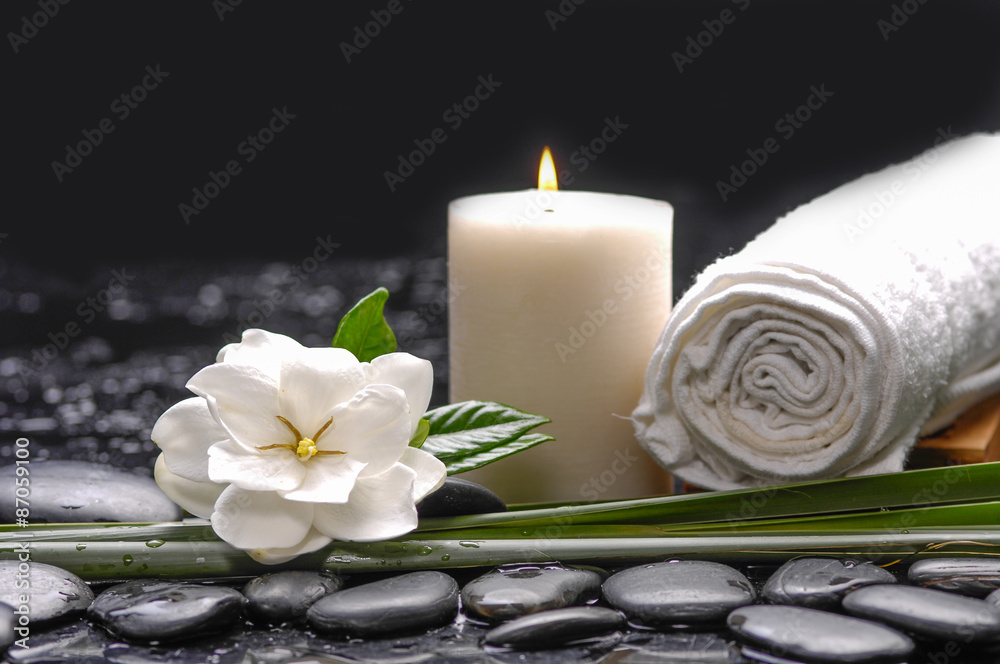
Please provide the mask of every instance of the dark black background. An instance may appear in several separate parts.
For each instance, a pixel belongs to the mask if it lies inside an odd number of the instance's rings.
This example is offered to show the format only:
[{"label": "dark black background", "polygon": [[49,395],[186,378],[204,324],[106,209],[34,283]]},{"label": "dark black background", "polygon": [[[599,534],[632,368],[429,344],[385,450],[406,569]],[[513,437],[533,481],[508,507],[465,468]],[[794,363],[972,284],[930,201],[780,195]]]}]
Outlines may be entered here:
[{"label": "dark black background", "polygon": [[[244,2],[219,16],[221,2],[69,2],[14,54],[9,33],[23,31],[22,18],[40,12],[38,1],[2,3],[4,210],[0,259],[9,271],[23,264],[68,276],[91,274],[97,265],[173,260],[298,260],[311,252],[318,234],[341,244],[340,256],[444,255],[447,202],[462,195],[533,187],[539,154],[546,143],[575,178],[570,189],[625,193],[668,200],[675,206],[675,298],[706,263],[743,244],[784,212],[835,186],[931,146],[940,128],[958,134],[1000,127],[1000,7],[989,1],[827,2],[586,0],[552,28],[559,1],[478,3],[401,0],[403,9],[348,64],[341,47],[388,2]],[[237,145],[266,125],[275,106],[297,117],[205,210],[185,224],[177,208],[237,154]],[[774,135],[781,149],[725,203],[715,188],[733,165]],[[439,126],[448,139],[392,193],[383,174]],[[51,165],[107,116],[117,127],[60,184]],[[780,139],[773,125],[822,85],[834,95],[793,137]],[[606,118],[618,118],[629,126],[584,172],[568,161],[572,152],[599,135]],[[170,74],[124,121],[109,109],[116,98],[141,82],[148,65]],[[736,17],[681,73],[671,58],[726,8]],[[491,76],[502,85],[456,130],[441,115],[475,90],[478,76]],[[891,21],[894,11],[908,20],[886,37],[878,21]]]}]

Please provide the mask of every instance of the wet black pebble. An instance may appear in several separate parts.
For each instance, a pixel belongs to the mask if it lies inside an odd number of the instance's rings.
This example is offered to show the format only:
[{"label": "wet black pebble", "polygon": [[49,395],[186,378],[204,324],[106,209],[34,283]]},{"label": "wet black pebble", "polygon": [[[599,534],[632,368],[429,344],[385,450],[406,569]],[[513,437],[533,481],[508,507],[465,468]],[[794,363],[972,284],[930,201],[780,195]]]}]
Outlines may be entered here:
[{"label": "wet black pebble", "polygon": [[518,564],[499,567],[467,583],[462,590],[462,603],[467,614],[490,621],[508,620],[521,616],[546,610],[582,604],[599,598],[602,575],[594,570],[567,567],[557,564]]},{"label": "wet black pebble", "polygon": [[484,638],[484,644],[494,646],[505,647],[517,650],[530,650],[559,647],[569,644],[605,636],[626,629],[627,625],[625,618],[620,612],[610,609],[592,606],[583,606],[550,610],[523,616],[502,624],[488,632]]},{"label": "wet black pebble", "polygon": [[247,599],[237,591],[228,587],[165,582],[152,580],[137,580],[113,586],[105,590],[95,599],[88,612],[90,617],[102,625],[111,633],[126,639],[145,642],[158,642],[178,640],[222,631],[234,625],[241,617]]},{"label": "wet black pebble", "polygon": [[[163,522],[180,520],[183,512],[159,488],[153,479],[125,469],[81,461],[46,461],[32,463],[30,467],[31,504],[30,521],[36,523],[131,522]],[[0,496],[0,522],[13,523],[15,516],[15,466],[0,467]]]},{"label": "wet black pebble", "polygon": [[22,605],[21,598],[26,595],[29,614],[32,623],[40,623],[74,617],[85,611],[94,599],[94,594],[86,583],[74,574],[60,568],[43,563],[10,561],[0,561],[0,601],[17,609]]},{"label": "wet black pebble", "polygon": [[728,615],[727,624],[740,641],[750,644],[761,653],[786,660],[815,662],[899,662],[905,660],[915,648],[914,642],[907,636],[887,626],[860,619],[803,607],[771,605],[757,605],[738,608]]},{"label": "wet black pebble", "polygon": [[342,588],[344,584],[343,578],[329,573],[304,571],[284,571],[264,575],[251,580],[243,589],[243,594],[248,600],[247,609],[252,616],[275,622],[292,621],[305,616],[309,607],[318,600]]},{"label": "wet black pebble", "polygon": [[963,643],[987,643],[1000,641],[1000,609],[985,601],[934,589],[902,585],[872,585],[849,593],[844,599],[842,605],[845,611],[853,615],[881,622],[910,633],[934,640],[953,640]]},{"label": "wet black pebble", "polygon": [[418,516],[422,518],[455,516],[507,511],[507,506],[499,496],[484,486],[461,478],[448,477],[441,487],[424,498],[417,506]]},{"label": "wet black pebble", "polygon": [[310,625],[320,631],[345,633],[354,636],[372,636],[404,631],[426,629],[448,624],[458,612],[458,586],[452,577],[438,571],[422,571],[387,578],[333,593],[315,602],[307,611],[307,619]]},{"label": "wet black pebble", "polygon": [[908,579],[912,584],[980,598],[984,597],[1000,587],[1000,560],[993,558],[943,558],[922,560],[913,564],[908,571]]},{"label": "wet black pebble", "polygon": [[861,563],[831,558],[802,558],[788,561],[770,576],[762,589],[761,594],[766,601],[775,604],[789,604],[818,609],[836,610],[847,592],[857,588],[878,583],[895,583],[895,577],[887,571],[869,562]]},{"label": "wet black pebble", "polygon": [[722,564],[702,561],[675,561],[638,566],[613,574],[603,585],[604,597],[611,605],[623,611],[629,616],[649,625],[701,624],[722,622],[733,609],[752,603],[756,598],[756,592],[747,578],[734,568]]},{"label": "wet black pebble", "polygon": [[17,617],[12,607],[4,603],[0,603],[0,655],[1,657],[14,642],[16,638]]}]

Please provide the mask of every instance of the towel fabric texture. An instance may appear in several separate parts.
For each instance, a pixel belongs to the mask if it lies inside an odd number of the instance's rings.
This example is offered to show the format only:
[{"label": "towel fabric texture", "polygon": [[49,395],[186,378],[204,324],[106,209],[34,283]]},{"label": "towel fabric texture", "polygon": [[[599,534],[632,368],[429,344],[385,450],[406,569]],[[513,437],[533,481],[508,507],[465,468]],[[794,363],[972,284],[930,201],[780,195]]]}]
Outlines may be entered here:
[{"label": "towel fabric texture", "polygon": [[951,423],[965,408],[1000,389],[1000,135],[973,135],[936,145],[916,158],[850,182],[792,211],[738,252],[709,265],[675,307],[654,351],[633,421],[639,442],[666,468],[688,483],[711,489],[764,486],[782,482],[899,471],[918,436],[932,433]]}]

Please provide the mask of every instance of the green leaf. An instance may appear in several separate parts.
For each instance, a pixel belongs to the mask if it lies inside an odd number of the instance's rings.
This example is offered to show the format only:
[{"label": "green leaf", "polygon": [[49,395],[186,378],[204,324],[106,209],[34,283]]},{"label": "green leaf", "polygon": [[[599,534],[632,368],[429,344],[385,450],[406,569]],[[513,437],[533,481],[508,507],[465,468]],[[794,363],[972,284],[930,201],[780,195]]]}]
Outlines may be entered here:
[{"label": "green leaf", "polygon": [[428,420],[422,418],[418,423],[417,429],[409,443],[409,447],[421,448],[427,438],[429,431],[429,424]]},{"label": "green leaf", "polygon": [[429,423],[429,433],[422,448],[444,462],[450,474],[472,470],[524,449],[554,439],[550,436],[539,434],[525,435],[533,428],[550,422],[549,418],[524,412],[512,407],[493,402],[477,401],[467,401],[441,407],[428,412],[425,416]]},{"label": "green leaf", "polygon": [[369,362],[376,357],[396,351],[397,346],[395,335],[385,320],[383,315],[384,305],[390,295],[385,288],[380,287],[360,300],[340,321],[332,343],[332,347],[348,349],[362,362]]},{"label": "green leaf", "polygon": [[441,459],[445,464],[448,474],[451,475],[476,469],[502,458],[548,441],[554,440],[554,437],[543,434],[534,433],[524,435],[498,446],[465,456],[455,458]]}]

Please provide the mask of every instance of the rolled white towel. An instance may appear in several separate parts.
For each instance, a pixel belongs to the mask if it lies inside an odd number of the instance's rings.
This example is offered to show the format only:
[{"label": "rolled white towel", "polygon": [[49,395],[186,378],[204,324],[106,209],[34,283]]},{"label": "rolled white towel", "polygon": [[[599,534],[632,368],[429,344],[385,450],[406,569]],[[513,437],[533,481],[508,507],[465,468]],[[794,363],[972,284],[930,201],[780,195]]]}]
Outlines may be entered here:
[{"label": "rolled white towel", "polygon": [[639,442],[666,468],[687,482],[714,490],[763,485],[779,482],[900,471],[916,438],[948,425],[964,408],[1000,389],[1000,135],[974,135],[938,145],[914,159],[848,183],[791,212],[735,254],[719,260],[704,271],[674,309],[654,351],[633,421]]}]

